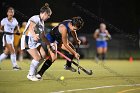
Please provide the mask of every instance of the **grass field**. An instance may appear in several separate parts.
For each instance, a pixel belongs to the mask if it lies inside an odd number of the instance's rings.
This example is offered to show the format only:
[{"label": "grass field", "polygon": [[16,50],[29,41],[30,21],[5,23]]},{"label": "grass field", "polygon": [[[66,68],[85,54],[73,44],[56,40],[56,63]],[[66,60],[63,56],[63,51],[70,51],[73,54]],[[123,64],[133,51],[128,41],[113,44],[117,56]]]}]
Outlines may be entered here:
[{"label": "grass field", "polygon": [[[0,71],[0,93],[66,93],[116,93],[140,93],[140,61],[135,61],[132,63],[126,60],[107,60],[105,64],[100,63],[102,62],[96,63],[95,64],[94,60],[80,60],[80,65],[84,66],[85,68],[92,69],[93,71],[93,75],[89,76],[90,75],[87,75],[81,71],[81,72],[80,76],[77,72],[73,73],[69,71],[64,70],[63,67],[66,61],[62,60],[57,60],[52,66],[45,74],[42,81],[34,82],[27,80],[26,76],[28,72],[30,63],[30,60],[25,60],[22,62],[18,62],[18,64],[22,67],[22,71],[13,71],[11,65],[10,60],[4,60],[0,65],[1,70]],[[59,80],[60,75],[65,77],[64,81]]]}]

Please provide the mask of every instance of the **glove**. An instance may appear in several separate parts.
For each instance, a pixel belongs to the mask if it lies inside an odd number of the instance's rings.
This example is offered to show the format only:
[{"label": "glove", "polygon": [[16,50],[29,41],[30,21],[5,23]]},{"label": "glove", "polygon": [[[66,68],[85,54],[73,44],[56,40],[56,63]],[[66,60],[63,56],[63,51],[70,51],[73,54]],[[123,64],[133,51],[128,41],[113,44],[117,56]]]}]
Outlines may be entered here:
[{"label": "glove", "polygon": [[54,44],[53,43],[50,45],[50,49],[54,54],[56,52],[56,48]]}]

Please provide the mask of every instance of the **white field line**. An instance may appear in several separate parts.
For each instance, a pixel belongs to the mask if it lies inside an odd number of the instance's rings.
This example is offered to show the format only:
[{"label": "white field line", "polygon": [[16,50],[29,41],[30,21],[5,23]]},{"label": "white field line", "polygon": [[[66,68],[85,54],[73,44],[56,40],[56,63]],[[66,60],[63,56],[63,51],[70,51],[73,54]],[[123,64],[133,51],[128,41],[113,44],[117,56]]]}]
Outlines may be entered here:
[{"label": "white field line", "polygon": [[120,87],[134,86],[140,86],[140,84],[132,84],[130,85],[116,85],[104,86],[100,86],[91,88],[87,88],[77,89],[66,90],[54,92],[49,92],[52,93],[58,93],[71,92],[81,91],[90,90],[102,89],[107,88]]}]

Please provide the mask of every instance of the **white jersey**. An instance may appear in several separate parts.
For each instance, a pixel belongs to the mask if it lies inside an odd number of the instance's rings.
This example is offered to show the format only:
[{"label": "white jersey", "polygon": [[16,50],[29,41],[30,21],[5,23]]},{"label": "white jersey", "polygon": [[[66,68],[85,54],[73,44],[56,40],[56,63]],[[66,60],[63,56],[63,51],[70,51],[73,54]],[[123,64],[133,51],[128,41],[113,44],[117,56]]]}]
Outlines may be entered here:
[{"label": "white jersey", "polygon": [[107,33],[109,31],[105,30],[106,31],[102,32],[98,29],[97,28],[95,32],[96,32],[100,33],[98,34],[98,38],[95,40],[100,41],[106,41]]},{"label": "white jersey", "polygon": [[[7,32],[13,33],[16,26],[18,26],[18,22],[17,22],[16,18],[12,18],[12,22],[9,21],[7,17],[5,18],[3,18],[1,22],[1,26],[5,27],[4,28],[4,31]],[[14,35],[3,35],[3,46],[5,46],[6,42],[8,44],[12,44],[13,46],[14,39]]]},{"label": "white jersey", "polygon": [[44,21],[40,19],[39,15],[34,15],[36,16],[32,16],[28,21],[25,29],[22,36],[21,41],[21,49],[27,49],[25,48],[29,49],[27,48],[32,49],[36,48],[40,45],[41,45],[40,39],[38,42],[34,41],[34,39],[32,35],[28,29],[31,22],[34,22],[36,24],[34,32],[39,35],[44,31]]},{"label": "white jersey", "polygon": [[4,26],[4,30],[5,32],[9,32],[13,33],[16,26],[18,26],[18,22],[17,22],[16,18],[12,18],[12,22],[9,21],[7,17],[5,18],[3,18],[1,22],[1,26]]},{"label": "white jersey", "polygon": [[28,21],[25,29],[23,33],[24,34],[28,36],[32,36],[30,32],[30,30],[28,34],[26,34],[27,31],[31,21],[35,23],[36,25],[35,29],[35,33],[38,34],[42,33],[44,30],[44,21],[40,19],[39,15],[34,15],[36,16],[32,16]]}]

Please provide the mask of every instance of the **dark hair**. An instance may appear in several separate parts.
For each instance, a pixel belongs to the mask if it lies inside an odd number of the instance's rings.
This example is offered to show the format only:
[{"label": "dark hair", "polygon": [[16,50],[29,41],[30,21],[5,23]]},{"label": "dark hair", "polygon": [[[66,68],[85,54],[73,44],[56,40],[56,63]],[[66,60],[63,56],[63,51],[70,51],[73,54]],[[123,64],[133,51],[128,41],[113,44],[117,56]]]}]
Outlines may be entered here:
[{"label": "dark hair", "polygon": [[50,8],[48,3],[45,3],[45,5],[41,7],[40,12],[41,13],[47,12],[45,13],[50,14],[52,13],[52,12]]},{"label": "dark hair", "polygon": [[8,7],[7,9],[7,13],[9,10],[14,10],[14,8],[12,7]]},{"label": "dark hair", "polygon": [[72,20],[72,25],[77,27],[78,29],[78,30],[82,28],[84,24],[84,22],[82,18],[78,16],[79,17],[74,17],[70,20]]}]

